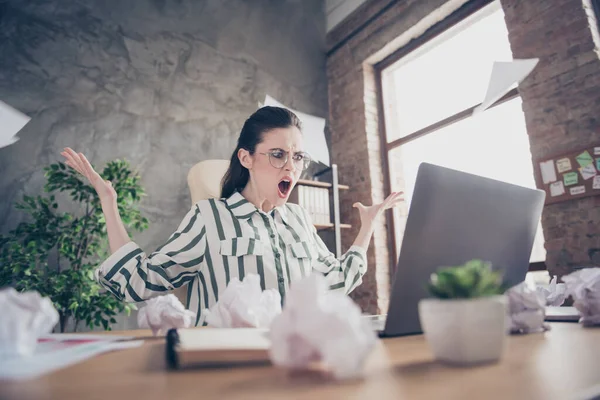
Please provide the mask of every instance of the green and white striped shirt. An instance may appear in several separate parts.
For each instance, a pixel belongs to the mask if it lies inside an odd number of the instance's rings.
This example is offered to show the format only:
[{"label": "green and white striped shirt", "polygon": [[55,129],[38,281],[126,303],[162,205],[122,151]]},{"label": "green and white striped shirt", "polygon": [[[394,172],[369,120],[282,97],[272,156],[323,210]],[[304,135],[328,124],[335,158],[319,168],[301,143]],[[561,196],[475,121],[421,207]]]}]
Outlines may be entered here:
[{"label": "green and white striped shirt", "polygon": [[133,242],[126,244],[110,256],[96,271],[96,277],[101,284],[122,300],[136,302],[145,300],[188,283],[187,300],[188,308],[197,312],[196,325],[203,323],[202,310],[215,304],[232,277],[242,280],[246,274],[258,274],[262,289],[277,288],[283,300],[290,283],[316,271],[325,275],[331,289],[349,293],[362,282],[362,277],[366,270],[366,251],[353,245],[339,260],[328,250],[314,227],[308,214],[300,205],[286,204],[268,213],[259,210],[237,192],[227,199],[210,199],[197,202],[165,244],[148,256]]}]

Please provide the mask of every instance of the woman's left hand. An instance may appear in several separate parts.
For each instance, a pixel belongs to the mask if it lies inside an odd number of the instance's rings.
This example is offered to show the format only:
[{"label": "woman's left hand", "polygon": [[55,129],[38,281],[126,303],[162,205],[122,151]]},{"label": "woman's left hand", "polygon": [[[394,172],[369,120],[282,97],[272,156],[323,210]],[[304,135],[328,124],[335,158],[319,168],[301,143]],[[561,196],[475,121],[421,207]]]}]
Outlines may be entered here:
[{"label": "woman's left hand", "polygon": [[378,204],[374,204],[370,206],[365,206],[359,202],[354,203],[353,207],[358,209],[360,214],[361,224],[365,226],[373,223],[376,218],[380,215],[387,209],[394,207],[398,205],[404,201],[403,192],[392,192],[383,202]]}]

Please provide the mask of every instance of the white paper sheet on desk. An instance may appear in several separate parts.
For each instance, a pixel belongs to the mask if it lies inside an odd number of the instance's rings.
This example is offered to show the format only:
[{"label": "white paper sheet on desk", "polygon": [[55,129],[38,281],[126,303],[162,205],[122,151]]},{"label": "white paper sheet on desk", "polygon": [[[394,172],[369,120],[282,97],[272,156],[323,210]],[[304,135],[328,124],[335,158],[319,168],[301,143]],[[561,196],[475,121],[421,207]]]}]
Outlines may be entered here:
[{"label": "white paper sheet on desk", "polygon": [[5,147],[18,141],[20,139],[15,135],[30,121],[30,117],[13,108],[0,100],[0,148]]},{"label": "white paper sheet on desk", "polygon": [[330,156],[325,137],[325,130],[326,120],[322,118],[296,111],[284,105],[275,99],[268,95],[265,98],[264,106],[270,106],[286,108],[295,113],[302,123],[305,151],[309,153],[313,159],[313,160],[318,161],[328,166],[330,165]]},{"label": "white paper sheet on desk", "polygon": [[539,59],[534,58],[532,59],[517,59],[507,62],[494,62],[490,79],[485,97],[482,103],[473,110],[473,116],[484,111],[512,89],[515,86],[524,80],[528,76],[538,63]]},{"label": "white paper sheet on desk", "polygon": [[18,357],[0,360],[0,379],[19,380],[32,379],[86,360],[102,353],[138,347],[143,344],[143,340],[119,341],[126,337],[91,335],[73,335],[47,335],[39,342],[33,355],[29,357]]}]

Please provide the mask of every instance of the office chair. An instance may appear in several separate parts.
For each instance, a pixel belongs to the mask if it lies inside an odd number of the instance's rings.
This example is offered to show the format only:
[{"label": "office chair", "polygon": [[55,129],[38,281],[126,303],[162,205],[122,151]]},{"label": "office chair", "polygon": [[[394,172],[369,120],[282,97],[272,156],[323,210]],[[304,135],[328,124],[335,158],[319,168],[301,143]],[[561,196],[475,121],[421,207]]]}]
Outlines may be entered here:
[{"label": "office chair", "polygon": [[[221,181],[229,165],[229,160],[214,159],[202,161],[194,165],[190,170],[187,177],[188,186],[190,191],[192,205],[201,200],[212,198],[220,198],[221,190]],[[182,285],[173,292],[186,308],[188,307],[187,300],[187,284]]]}]

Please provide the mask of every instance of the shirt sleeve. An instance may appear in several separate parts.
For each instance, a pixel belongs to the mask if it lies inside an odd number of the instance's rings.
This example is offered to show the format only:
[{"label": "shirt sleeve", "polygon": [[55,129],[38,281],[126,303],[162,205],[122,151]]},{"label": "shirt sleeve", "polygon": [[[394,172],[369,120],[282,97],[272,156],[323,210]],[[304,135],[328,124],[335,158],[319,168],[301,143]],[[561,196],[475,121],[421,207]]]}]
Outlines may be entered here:
[{"label": "shirt sleeve", "polygon": [[338,259],[327,247],[319,235],[307,211],[302,207],[303,214],[309,230],[314,250],[317,256],[312,265],[313,269],[324,274],[329,285],[329,289],[339,291],[348,294],[362,283],[362,276],[366,273],[367,267],[367,261],[366,250],[361,247],[356,246],[352,246]]},{"label": "shirt sleeve", "polygon": [[146,300],[159,294],[177,288],[194,279],[204,258],[206,247],[206,228],[198,207],[195,204],[185,217],[178,228],[171,236],[167,242],[151,254],[147,256],[136,243],[130,242],[124,245],[115,252],[96,269],[95,276],[99,283],[121,300],[132,302],[138,302]]}]

